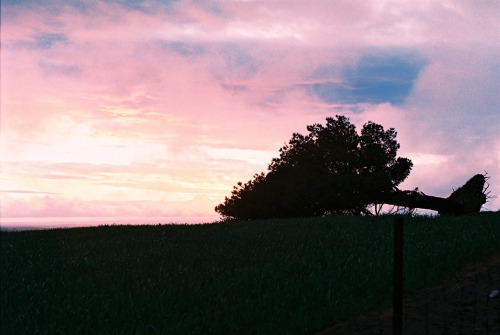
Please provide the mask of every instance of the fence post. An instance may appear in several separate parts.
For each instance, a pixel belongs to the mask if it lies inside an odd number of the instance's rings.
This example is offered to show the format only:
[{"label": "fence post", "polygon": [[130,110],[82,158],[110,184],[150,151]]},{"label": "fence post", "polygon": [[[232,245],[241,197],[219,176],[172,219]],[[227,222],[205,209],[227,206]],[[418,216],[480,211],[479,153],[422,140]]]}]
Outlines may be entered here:
[{"label": "fence post", "polygon": [[394,238],[393,257],[393,331],[393,335],[402,335],[403,299],[403,231],[404,219],[401,217],[397,217],[394,222],[393,233]]}]

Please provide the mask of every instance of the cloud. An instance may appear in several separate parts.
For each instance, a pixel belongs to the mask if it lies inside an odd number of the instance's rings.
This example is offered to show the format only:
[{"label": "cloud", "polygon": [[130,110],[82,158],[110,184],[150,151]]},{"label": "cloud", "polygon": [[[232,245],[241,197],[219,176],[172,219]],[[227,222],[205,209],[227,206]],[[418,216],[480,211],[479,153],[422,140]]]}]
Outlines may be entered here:
[{"label": "cloud", "polygon": [[191,200],[174,202],[164,201],[122,201],[118,200],[110,201],[84,201],[77,198],[69,199],[58,196],[47,195],[43,196],[32,196],[28,198],[19,198],[5,197],[0,208],[0,217],[7,221],[10,218],[48,218],[67,217],[71,218],[78,217],[97,217],[101,218],[108,217],[112,218],[123,217],[135,218],[144,217],[182,217],[186,218],[193,217],[201,217],[214,218],[213,211],[211,207],[211,200],[204,196],[197,196]]},{"label": "cloud", "polygon": [[[495,178],[500,175],[498,159],[499,88],[498,39],[500,9],[488,2],[464,1],[373,1],[291,1],[285,5],[279,1],[135,1],[94,2],[66,1],[2,1],[2,116],[0,142],[3,189],[62,194],[38,201],[47,208],[56,200],[68,208],[80,201],[100,209],[95,212],[106,213],[101,201],[141,201],[146,213],[148,203],[192,201],[197,193],[218,204],[236,182],[250,179],[254,173],[265,170],[270,159],[295,131],[305,132],[305,125],[324,121],[327,116],[346,114],[359,126],[370,120],[398,130],[402,156],[414,157],[415,166],[406,186],[418,186],[428,194],[446,195],[474,174],[486,170],[492,175],[492,194],[500,194]],[[20,201],[29,199],[29,193],[8,194]]]},{"label": "cloud", "polygon": [[[426,152],[430,154],[445,155],[450,158],[429,171],[427,178],[443,180],[443,185],[451,185],[455,188],[476,173],[489,172],[493,179],[500,175],[499,162],[495,154],[495,144],[500,139],[496,130],[500,124],[500,116],[496,106],[500,105],[500,99],[494,91],[500,83],[499,72],[491,71],[499,65],[493,54],[499,47],[492,45],[486,48],[476,47],[472,49],[460,47],[446,47],[423,49],[430,61],[429,65],[422,72],[405,106],[405,111],[409,123],[416,126],[411,130],[413,134],[408,144],[417,152]],[[492,182],[490,189],[493,194],[500,194],[499,182]],[[495,199],[493,208],[498,207],[500,203]]]},{"label": "cloud", "polygon": [[44,77],[55,76],[79,76],[81,73],[81,69],[79,66],[72,64],[68,64],[52,62],[41,60],[38,64],[43,73]]},{"label": "cloud", "polygon": [[60,193],[50,192],[41,192],[25,190],[0,190],[1,193],[7,194],[11,193],[16,194],[45,194],[43,195],[52,194],[58,194]]}]

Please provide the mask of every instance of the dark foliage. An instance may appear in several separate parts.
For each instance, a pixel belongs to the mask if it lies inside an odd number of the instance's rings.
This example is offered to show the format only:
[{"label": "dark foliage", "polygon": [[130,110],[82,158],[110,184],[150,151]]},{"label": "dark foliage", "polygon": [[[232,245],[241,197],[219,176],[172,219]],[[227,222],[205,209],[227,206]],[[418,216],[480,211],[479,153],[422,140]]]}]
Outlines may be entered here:
[{"label": "dark foliage", "polygon": [[372,122],[365,123],[359,135],[347,117],[337,115],[336,118],[326,118],[326,125],[316,124],[307,126],[308,135],[294,133],[289,143],[279,150],[281,156],[272,159],[267,173],[256,174],[253,179],[244,184],[240,182],[233,189],[231,197],[226,197],[224,202],[214,209],[226,219],[253,219],[287,217],[321,216],[327,214],[361,214],[367,212],[367,208],[378,194],[391,191],[408,177],[413,164],[409,159],[397,157],[398,144],[395,138],[397,134],[393,127],[386,130],[380,125]]}]

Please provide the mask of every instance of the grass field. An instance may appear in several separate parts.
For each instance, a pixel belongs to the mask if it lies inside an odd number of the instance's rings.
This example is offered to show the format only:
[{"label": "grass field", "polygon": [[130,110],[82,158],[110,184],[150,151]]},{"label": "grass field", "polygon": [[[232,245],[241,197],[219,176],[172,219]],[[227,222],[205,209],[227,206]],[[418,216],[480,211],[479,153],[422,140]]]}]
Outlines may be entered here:
[{"label": "grass field", "polygon": [[[1,233],[0,334],[40,333],[55,334],[308,334],[321,329],[355,313],[390,304],[392,279],[392,224],[395,217],[339,217],[221,223],[206,225],[108,226],[99,227]],[[500,213],[483,213],[470,216],[429,218],[425,217],[405,218],[405,293],[409,294],[420,288],[431,285],[469,261],[483,258],[500,249]]]}]

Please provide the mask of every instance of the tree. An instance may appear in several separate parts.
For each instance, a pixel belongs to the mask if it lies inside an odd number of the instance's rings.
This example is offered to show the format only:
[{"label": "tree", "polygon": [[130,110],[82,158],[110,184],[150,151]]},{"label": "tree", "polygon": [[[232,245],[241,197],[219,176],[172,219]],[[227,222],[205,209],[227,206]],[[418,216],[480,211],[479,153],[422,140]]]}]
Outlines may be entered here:
[{"label": "tree", "polygon": [[278,158],[273,158],[269,165],[267,174],[256,174],[253,179],[244,184],[240,182],[234,187],[230,197],[226,197],[224,202],[214,209],[226,219],[257,219],[261,218],[317,216],[328,214],[357,214],[368,213],[367,207],[379,196],[395,192],[398,185],[408,177],[413,164],[409,159],[397,157],[397,151],[400,147],[396,140],[396,131],[392,128],[385,130],[381,125],[371,122],[365,123],[359,135],[354,125],[350,123],[347,117],[337,115],[336,118],[326,118],[326,125],[316,124],[307,126],[308,135],[294,133],[289,143],[280,149]]}]

